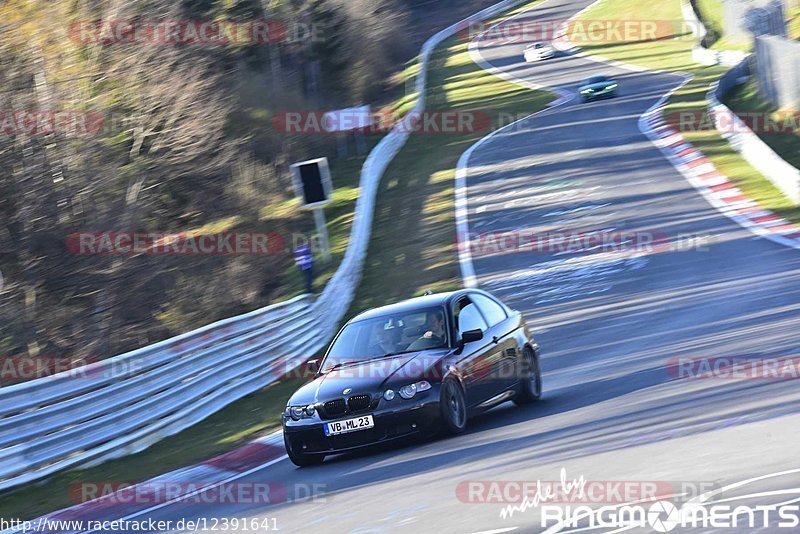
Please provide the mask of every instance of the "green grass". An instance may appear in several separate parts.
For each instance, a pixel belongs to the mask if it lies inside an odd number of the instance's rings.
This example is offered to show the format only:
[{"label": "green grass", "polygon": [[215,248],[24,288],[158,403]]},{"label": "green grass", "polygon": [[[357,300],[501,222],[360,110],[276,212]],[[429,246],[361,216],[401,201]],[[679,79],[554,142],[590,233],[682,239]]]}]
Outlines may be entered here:
[{"label": "green grass", "polygon": [[[613,43],[591,44],[582,47],[585,52],[648,68],[686,73],[693,76],[692,80],[674,93],[667,103],[664,113],[668,117],[680,112],[689,111],[701,114],[706,111],[709,86],[728,70],[724,67],[698,65],[692,60],[691,51],[693,41],[683,34],[672,39],[637,43]],[[746,194],[765,208],[772,210],[793,221],[800,222],[800,208],[792,206],[788,199],[770,182],[731,147],[729,143],[715,130],[684,132],[684,137],[712,160],[720,172],[724,173]],[[605,0],[581,16],[587,20],[632,18],[641,17],[641,3],[637,0]],[[664,0],[648,6],[647,18],[657,20],[681,20],[680,0]]]},{"label": "green grass", "polygon": [[709,32],[713,32],[717,37],[723,35],[724,21],[724,16],[722,2],[721,0],[696,0],[696,4],[701,20],[707,28]]},{"label": "green grass", "polygon": [[[759,96],[755,81],[751,80],[728,93],[725,99],[725,104],[737,113],[744,113],[757,112],[764,116],[770,115],[776,118],[780,117],[778,110],[773,104]],[[760,138],[785,160],[794,166],[800,168],[800,132],[795,131],[793,135],[760,133]]]},{"label": "green grass", "polygon": [[797,40],[800,40],[800,5],[789,9],[788,20],[788,29],[790,38]]},{"label": "green grass", "polygon": [[746,41],[742,42],[731,41],[725,37],[724,30],[724,12],[722,0],[696,0],[696,3],[700,18],[708,30],[708,34],[706,38],[706,46],[713,50],[732,50],[749,51],[751,47],[751,43]]},{"label": "green grass", "polygon": [[[488,132],[481,133],[413,135],[385,173],[379,190],[372,235],[362,283],[352,307],[353,311],[384,304],[422,293],[423,289],[444,290],[458,288],[460,284],[454,240],[454,180],[456,163],[462,152]],[[227,452],[279,427],[281,412],[288,398],[299,384],[299,380],[286,380],[245,397],[198,424],[158,443],[141,453],[88,468],[64,472],[41,483],[27,486],[0,496],[0,517],[26,519],[71,505],[68,492],[70,485],[86,481],[137,482]],[[522,88],[487,73],[470,60],[466,44],[455,38],[440,45],[433,54],[429,72],[427,106],[433,110],[482,111],[493,118],[528,115],[542,109],[554,97],[550,93]],[[344,253],[358,191],[359,171],[363,156],[336,162],[332,170],[336,190],[332,204],[326,208],[335,266]],[[284,217],[295,208],[291,203],[270,207],[263,219]],[[415,94],[400,98],[392,107],[396,110],[407,109],[414,103]],[[229,230],[241,221],[225,219],[213,227]],[[414,76],[419,69],[411,64],[404,74]],[[327,269],[319,283],[333,270]],[[370,147],[378,141],[377,137],[370,140]],[[299,292],[299,279],[294,290]]]},{"label": "green grass", "polygon": [[[461,283],[455,247],[454,182],[457,162],[462,153],[489,132],[483,131],[456,135],[413,135],[386,172],[379,190],[372,236],[362,282],[350,311],[355,313],[364,309],[420,295],[426,290],[445,291],[460,287]],[[458,39],[450,39],[438,47],[432,57],[426,106],[430,110],[455,110],[484,113],[492,117],[495,127],[502,116],[520,117],[541,110],[554,98],[551,93],[526,89],[503,80],[483,70],[470,59],[466,43]]]}]

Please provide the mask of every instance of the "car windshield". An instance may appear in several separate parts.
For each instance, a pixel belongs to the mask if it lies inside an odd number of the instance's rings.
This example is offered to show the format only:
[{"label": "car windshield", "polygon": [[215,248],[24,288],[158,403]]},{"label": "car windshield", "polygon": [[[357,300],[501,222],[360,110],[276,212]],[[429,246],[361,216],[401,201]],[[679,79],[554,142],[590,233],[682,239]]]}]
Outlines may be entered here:
[{"label": "car windshield", "polygon": [[437,348],[448,347],[448,338],[443,307],[429,307],[383,315],[350,323],[342,331],[333,344],[323,365],[324,370],[330,369],[334,366],[360,362],[384,356]]},{"label": "car windshield", "polygon": [[598,75],[597,76],[593,76],[586,79],[583,83],[585,85],[589,85],[604,82],[609,80],[606,76]]}]

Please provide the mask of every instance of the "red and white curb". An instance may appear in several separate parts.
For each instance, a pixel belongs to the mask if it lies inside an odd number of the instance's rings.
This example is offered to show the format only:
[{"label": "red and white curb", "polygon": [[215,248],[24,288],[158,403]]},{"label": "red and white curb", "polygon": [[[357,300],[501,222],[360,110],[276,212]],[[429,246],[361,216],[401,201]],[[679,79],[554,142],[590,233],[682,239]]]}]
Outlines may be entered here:
[{"label": "red and white curb", "polygon": [[458,244],[458,258],[464,287],[475,287],[479,286],[469,245],[464,247],[460,240],[469,233],[469,216],[467,178],[470,158],[475,150],[498,135],[537,115],[548,112],[573,100],[575,96],[567,91],[555,88],[548,88],[518,77],[497,68],[485,59],[481,53],[480,46],[483,36],[494,30],[495,28],[546,4],[546,0],[494,24],[470,42],[468,49],[472,61],[488,72],[511,83],[530,89],[548,91],[556,96],[545,108],[506,125],[490,133],[473,144],[461,155],[457,164],[455,180],[455,214]]},{"label": "red and white curb", "polygon": [[721,173],[707,156],[697,149],[663,119],[663,111],[670,96],[691,80],[691,75],[683,73],[649,69],[585,53],[569,41],[565,31],[569,22],[605,0],[597,0],[576,14],[560,26],[554,37],[553,46],[566,53],[636,72],[666,73],[684,77],[684,81],[663,96],[641,116],[638,123],[640,130],[655,144],[671,163],[700,194],[718,211],[752,233],[782,245],[800,249],[800,225],[795,224],[764,208],[747,196],[725,175]]},{"label": "red and white curb", "polygon": [[755,201],[743,193],[727,176],[720,172],[709,158],[685,139],[682,134],[663,119],[663,112],[666,96],[639,118],[639,129],[655,144],[673,165],[706,200],[719,211],[753,233],[785,246],[800,249],[800,226],[762,207]]},{"label": "red and white curb", "polygon": [[[202,496],[210,491],[268,467],[286,458],[282,432],[277,431],[237,449],[192,466],[185,467],[154,478],[50,514],[31,521],[31,525],[38,525],[37,531],[48,532],[47,525],[62,521],[82,521],[85,525],[89,521],[128,521],[167,506],[186,502],[193,503],[195,497],[202,501]],[[285,501],[286,491],[276,491],[275,502]],[[2,530],[0,534],[13,534],[22,533],[21,528]],[[59,533],[81,532],[88,533],[94,530],[67,530],[58,530]],[[168,498],[158,498],[165,494],[164,489],[167,484],[172,488]],[[265,485],[269,480],[263,478],[259,482]],[[135,495],[137,499],[131,499],[131,495]],[[120,481],[107,481],[115,484]]]}]

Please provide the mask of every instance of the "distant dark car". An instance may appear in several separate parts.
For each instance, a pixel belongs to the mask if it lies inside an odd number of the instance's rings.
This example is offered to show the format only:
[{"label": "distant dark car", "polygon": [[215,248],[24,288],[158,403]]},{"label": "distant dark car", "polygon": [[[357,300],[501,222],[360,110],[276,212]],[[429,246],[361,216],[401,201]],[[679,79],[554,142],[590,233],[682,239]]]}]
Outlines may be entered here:
[{"label": "distant dark car", "polygon": [[395,440],[446,433],[456,434],[465,430],[468,418],[508,400],[522,405],[539,399],[542,391],[538,345],[526,329],[524,315],[509,308],[487,292],[471,289],[442,294],[428,295],[364,312],[350,320],[338,333],[321,362],[314,360],[307,363],[316,376],[292,395],[283,415],[284,442],[290,459],[299,467],[321,463],[325,456]]},{"label": "distant dark car", "polygon": [[579,88],[579,93],[584,102],[602,98],[610,98],[617,95],[618,85],[617,81],[606,76],[600,75],[596,75],[588,78],[584,80]]}]

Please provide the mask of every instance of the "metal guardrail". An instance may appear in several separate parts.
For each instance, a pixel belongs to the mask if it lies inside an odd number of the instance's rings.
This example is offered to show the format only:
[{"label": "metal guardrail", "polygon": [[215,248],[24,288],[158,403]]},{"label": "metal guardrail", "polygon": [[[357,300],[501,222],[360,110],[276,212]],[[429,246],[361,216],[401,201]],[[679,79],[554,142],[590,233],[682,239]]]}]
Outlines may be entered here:
[{"label": "metal guardrail", "polygon": [[[360,278],[370,236],[376,192],[385,169],[408,139],[412,117],[408,116],[374,147],[362,168],[359,194],[347,252],[336,272],[316,301],[305,295],[240,316],[221,321],[162,342],[71,371],[0,389],[0,491],[40,479],[69,468],[135,453],[198,422],[236,400],[267,385],[327,345],[351,303]],[[412,113],[424,111],[429,57],[436,46],[473,22],[485,20],[525,0],[505,0],[435,34],[424,43],[420,56],[421,67],[415,86],[418,97]]]},{"label": "metal guardrail", "polygon": [[795,205],[800,205],[800,171],[784,160],[765,143],[731,110],[721,102],[724,95],[738,85],[750,75],[750,55],[743,52],[730,50],[714,51],[704,48],[701,44],[706,34],[706,29],[694,10],[692,3],[688,0],[681,0],[682,14],[697,41],[692,51],[693,59],[700,64],[732,66],[717,82],[711,85],[707,97],[709,102],[708,109],[717,130],[743,158],[766,177]]},{"label": "metal guardrail", "polygon": [[303,296],[241,316],[217,322],[192,332],[76,370],[0,389],[0,490],[41,478],[66,468],[136,452],[191,425],[237,399],[270,383],[302,361],[303,356],[320,349],[327,340],[319,339],[315,311],[308,296]]},{"label": "metal guardrail", "polygon": [[712,85],[708,95],[710,114],[718,131],[744,159],[760,172],[782,192],[794,205],[800,205],[800,170],[785,161],[762,140],[730,109],[721,102],[724,95],[747,78],[750,73],[750,60],[748,56],[736,66],[723,75],[720,80]]}]

